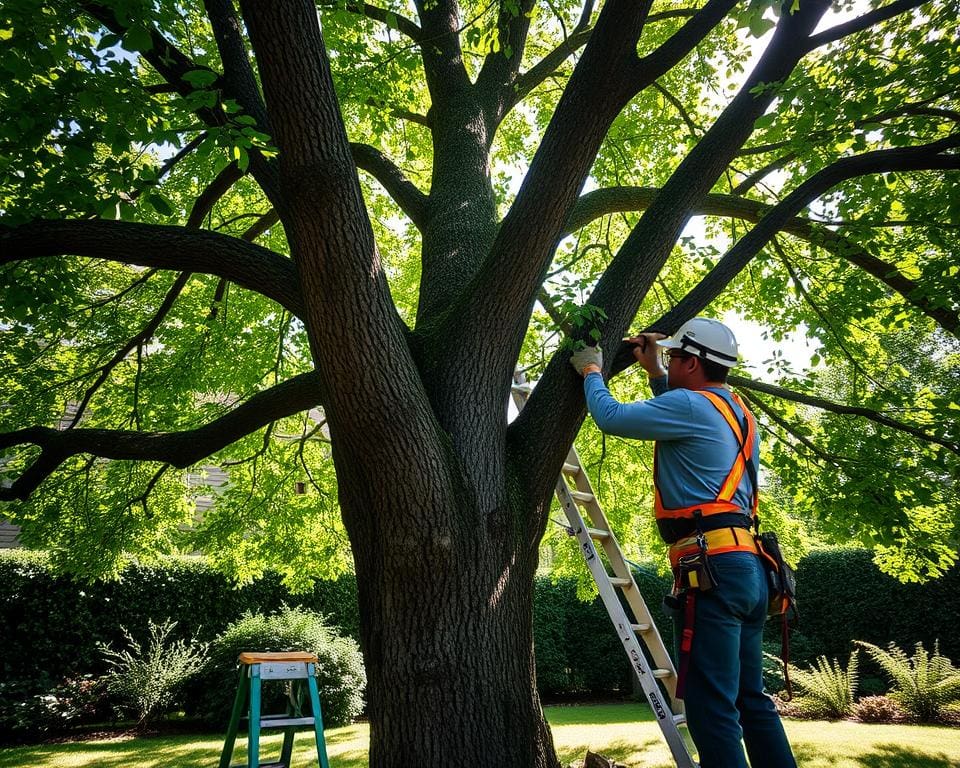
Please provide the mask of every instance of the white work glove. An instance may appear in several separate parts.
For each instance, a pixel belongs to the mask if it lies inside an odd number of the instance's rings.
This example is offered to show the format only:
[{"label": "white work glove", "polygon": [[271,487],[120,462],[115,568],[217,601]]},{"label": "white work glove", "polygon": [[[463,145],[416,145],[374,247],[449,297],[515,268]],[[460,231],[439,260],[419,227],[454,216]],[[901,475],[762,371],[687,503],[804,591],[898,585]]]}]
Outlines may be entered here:
[{"label": "white work glove", "polygon": [[598,346],[586,346],[574,352],[570,359],[571,364],[579,374],[584,375],[584,369],[590,366],[595,366],[598,370],[602,368],[602,349]]}]

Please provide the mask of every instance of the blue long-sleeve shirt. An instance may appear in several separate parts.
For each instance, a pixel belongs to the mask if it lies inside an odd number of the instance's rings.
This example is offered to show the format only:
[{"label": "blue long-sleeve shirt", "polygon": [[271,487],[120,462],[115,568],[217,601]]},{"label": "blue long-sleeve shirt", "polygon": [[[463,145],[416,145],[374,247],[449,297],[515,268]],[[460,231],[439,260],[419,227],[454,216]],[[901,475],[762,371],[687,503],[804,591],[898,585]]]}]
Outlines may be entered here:
[{"label": "blue long-sleeve shirt", "polygon": [[[736,459],[739,447],[733,432],[723,416],[707,398],[687,389],[668,389],[666,375],[650,381],[654,397],[644,401],[621,403],[609,392],[600,374],[595,372],[584,377],[584,389],[588,410],[599,428],[607,433],[629,438],[656,441],[658,454],[657,482],[665,508],[682,508],[715,500]],[[753,489],[749,471],[744,473],[732,501],[746,511],[751,510]],[[725,388],[710,388],[730,404],[739,422],[743,422],[743,413]],[[759,446],[756,434],[750,461],[758,468]]]}]

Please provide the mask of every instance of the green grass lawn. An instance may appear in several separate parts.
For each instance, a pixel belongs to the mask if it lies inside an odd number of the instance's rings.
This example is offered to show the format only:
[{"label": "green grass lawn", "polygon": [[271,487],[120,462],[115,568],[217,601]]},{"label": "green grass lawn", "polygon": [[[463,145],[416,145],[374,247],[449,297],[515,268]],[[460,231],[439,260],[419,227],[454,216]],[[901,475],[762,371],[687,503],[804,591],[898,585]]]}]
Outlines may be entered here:
[{"label": "green grass lawn", "polygon": [[[806,768],[949,768],[960,766],[960,728],[895,725],[867,725],[848,722],[788,721],[784,723],[800,765]],[[545,708],[562,764],[580,760],[588,748],[636,768],[675,768],[662,737],[645,704],[602,704]],[[134,738],[0,749],[0,768],[215,768],[222,746],[222,734]],[[327,748],[332,768],[361,768],[366,765],[368,726],[359,724],[326,731]],[[297,735],[294,767],[316,764],[310,731]],[[279,752],[279,733],[265,738],[260,756],[275,759]],[[233,763],[243,760],[242,738]]]}]

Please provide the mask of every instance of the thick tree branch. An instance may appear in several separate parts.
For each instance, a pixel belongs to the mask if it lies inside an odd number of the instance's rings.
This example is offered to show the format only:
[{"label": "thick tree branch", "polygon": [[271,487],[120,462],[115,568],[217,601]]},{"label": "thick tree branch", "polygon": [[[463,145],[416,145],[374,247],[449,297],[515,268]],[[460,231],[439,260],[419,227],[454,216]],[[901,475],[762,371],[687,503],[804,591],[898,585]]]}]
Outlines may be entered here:
[{"label": "thick tree branch", "polygon": [[460,30],[460,9],[456,0],[414,0],[419,15],[422,31],[420,46],[426,80],[433,104],[442,108],[453,98],[468,91],[471,85],[463,60],[459,34]]},{"label": "thick tree branch", "polygon": [[[710,303],[776,233],[782,229],[803,208],[833,186],[850,178],[884,172],[927,170],[960,170],[960,154],[950,151],[960,147],[960,133],[945,139],[923,146],[881,150],[841,159],[810,177],[793,191],[780,203],[772,208],[751,231],[737,242],[711,271],[665,318],[668,325],[678,324],[693,316]],[[958,330],[956,312],[934,306],[932,302],[910,290],[896,278],[897,290],[904,293],[905,297],[955,335]],[[884,282],[888,283],[899,276],[884,275]],[[871,263],[866,259],[860,259],[866,264]]]},{"label": "thick tree branch", "polygon": [[[795,215],[783,224],[780,231],[810,242],[859,267],[895,291],[950,332],[956,334],[960,329],[960,313],[942,305],[936,299],[925,295],[920,285],[906,276],[894,265],[877,258],[848,237],[832,230],[825,224]],[[564,235],[573,232],[600,216],[619,211],[642,211],[650,206],[660,191],[655,188],[629,187],[613,187],[593,191],[581,196],[564,229]],[[773,210],[771,206],[752,200],[731,195],[710,194],[693,210],[692,214],[736,218],[756,223]],[[899,226],[906,226],[909,222],[900,222]]]},{"label": "thick tree branch", "polygon": [[[531,305],[548,266],[561,225],[574,203],[573,195],[580,186],[612,121],[631,97],[671,68],[713,29],[735,4],[735,0],[711,0],[657,51],[638,61],[635,48],[650,6],[608,2],[602,10],[595,29],[563,95],[522,186],[481,269],[459,314],[481,317],[480,327],[492,328],[517,315],[515,309]],[[497,292],[502,301],[488,302],[493,286],[501,284],[504,274],[510,274],[515,290]],[[523,327],[520,323],[503,334],[511,339],[504,350],[508,355],[514,352],[513,344],[519,345]],[[776,68],[759,68],[765,74],[774,75]],[[789,57],[789,72],[796,58]]]},{"label": "thick tree branch", "polygon": [[428,197],[418,189],[386,155],[374,147],[366,144],[351,143],[350,147],[354,161],[358,167],[373,176],[386,190],[391,197],[418,228],[422,228],[425,221]]},{"label": "thick tree branch", "polygon": [[213,30],[223,67],[223,80],[227,91],[231,93],[247,114],[253,117],[262,131],[269,134],[269,123],[266,111],[248,55],[241,29],[241,22],[237,15],[233,0],[203,0]]},{"label": "thick tree branch", "polygon": [[348,0],[345,4],[339,0],[319,0],[319,4],[323,6],[334,7],[380,22],[389,28],[397,30],[414,42],[423,43],[423,31],[414,21],[393,11],[368,3],[355,0]]},{"label": "thick tree branch", "polygon": [[[519,344],[522,328],[516,308],[531,305],[549,262],[557,234],[614,118],[634,93],[625,76],[611,78],[611,73],[621,72],[636,58],[635,47],[650,3],[637,4],[631,0],[612,0],[604,5],[589,41],[552,118],[514,202],[504,220],[483,266],[464,296],[464,303],[450,317],[450,323],[459,326],[458,316],[476,317],[475,327],[498,333],[506,342],[501,354],[513,360],[514,344]],[[472,345],[470,340],[457,340],[464,351]],[[503,276],[510,275],[510,290],[504,290]],[[508,319],[512,327],[503,328]]]},{"label": "thick tree branch", "polygon": [[867,29],[881,22],[923,5],[928,0],[898,0],[888,5],[877,8],[863,15],[825,30],[809,37],[805,44],[805,50],[810,51],[827,44]]},{"label": "thick tree branch", "polygon": [[[373,445],[399,464],[410,461],[443,464],[439,442],[424,439],[411,445],[411,435],[434,435],[437,427],[407,341],[406,329],[393,303],[365,204],[336,94],[328,58],[312,0],[288,0],[282,4],[243,0],[241,7],[256,55],[266,100],[280,153],[281,187],[288,204],[282,219],[296,270],[296,283],[304,286],[304,322],[313,359],[325,390],[325,404],[337,450],[333,455],[339,476],[367,463]],[[359,515],[375,514],[379,500],[356,506]],[[357,493],[376,492],[372,487],[353,490]]]},{"label": "thick tree branch", "polygon": [[678,31],[652,52],[637,60],[631,67],[631,74],[635,81],[635,92],[639,92],[671,69],[696,47],[727,15],[737,4],[736,0],[708,0]]},{"label": "thick tree branch", "polygon": [[837,414],[863,417],[878,424],[909,434],[924,442],[939,445],[960,456],[960,444],[926,431],[918,427],[890,417],[872,409],[838,403],[820,397],[797,392],[732,374],[727,381],[733,386],[770,395],[780,399],[799,403]]},{"label": "thick tree branch", "polygon": [[133,431],[77,428],[66,430],[37,426],[0,434],[0,451],[23,445],[35,445],[41,449],[40,456],[7,488],[0,488],[0,501],[24,500],[68,458],[83,453],[106,459],[166,462],[179,468],[185,468],[276,420],[316,406],[323,400],[320,378],[314,372],[302,374],[254,395],[225,415],[199,428],[175,433],[146,433]]},{"label": "thick tree branch", "polygon": [[[671,176],[616,255],[591,296],[590,303],[602,308],[608,315],[601,342],[613,350],[636,315],[637,309],[665,263],[682,228],[752,132],[754,122],[766,111],[776,94],[769,84],[782,81],[792,72],[802,55],[802,45],[829,6],[827,0],[800,3],[799,11],[783,14],[767,48],[733,100]],[[523,466],[545,462],[552,470],[565,447],[571,443],[585,414],[579,381],[562,353],[553,357],[523,411],[509,428],[517,443],[518,463]],[[720,7],[709,2],[700,12],[702,27],[695,16],[668,43],[668,54],[676,56],[680,39],[690,43],[694,35],[685,38],[684,29],[692,28],[705,35],[706,20]],[[545,458],[550,449],[541,446],[555,444],[562,446]],[[646,75],[658,77],[659,62]]]},{"label": "thick tree branch", "polygon": [[91,220],[87,221],[39,221],[11,228],[0,228],[0,264],[48,256],[75,255],[141,266],[218,275],[276,302],[298,317],[304,317],[303,301],[293,263],[275,252],[238,239],[206,231],[193,231],[180,227],[140,224],[117,221]]},{"label": "thick tree branch", "polygon": [[497,22],[499,49],[488,53],[476,81],[477,88],[487,101],[492,104],[495,113],[494,122],[499,122],[512,105],[512,84],[516,78],[523,55],[530,23],[530,15],[537,0],[500,0]]}]

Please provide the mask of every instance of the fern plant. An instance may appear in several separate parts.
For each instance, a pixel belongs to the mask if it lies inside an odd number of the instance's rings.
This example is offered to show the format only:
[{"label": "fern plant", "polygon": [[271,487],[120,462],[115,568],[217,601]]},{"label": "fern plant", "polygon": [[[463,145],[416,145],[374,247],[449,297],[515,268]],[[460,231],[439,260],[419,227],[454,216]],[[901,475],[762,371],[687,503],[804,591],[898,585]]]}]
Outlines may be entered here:
[{"label": "fern plant", "polygon": [[929,655],[920,642],[916,643],[914,657],[908,657],[905,652],[892,642],[886,650],[863,641],[857,641],[891,679],[892,689],[889,695],[911,717],[921,722],[933,722],[945,719],[952,705],[960,701],[960,672],[947,657],[941,655],[939,651],[939,641],[935,641],[933,653]]},{"label": "fern plant", "polygon": [[824,656],[820,656],[815,664],[803,669],[790,665],[791,678],[801,693],[794,703],[797,709],[807,716],[837,719],[848,716],[852,710],[858,685],[859,649],[853,649],[845,671],[834,658],[831,662]]}]

